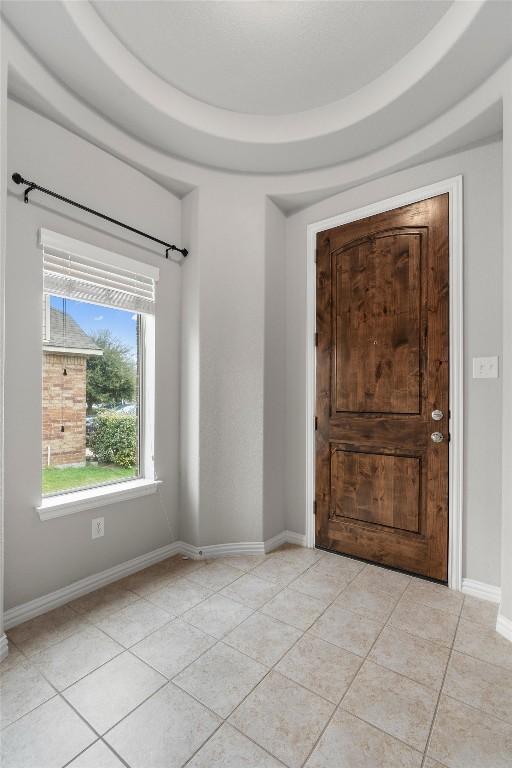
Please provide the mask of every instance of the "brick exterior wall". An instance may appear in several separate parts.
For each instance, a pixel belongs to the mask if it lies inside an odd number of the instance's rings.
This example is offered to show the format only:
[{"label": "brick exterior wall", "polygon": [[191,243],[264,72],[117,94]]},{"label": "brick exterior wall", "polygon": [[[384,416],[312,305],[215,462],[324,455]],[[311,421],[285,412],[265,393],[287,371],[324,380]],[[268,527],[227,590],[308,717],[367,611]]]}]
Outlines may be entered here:
[{"label": "brick exterior wall", "polygon": [[[68,355],[43,351],[43,431],[42,458],[43,466],[48,466],[48,446],[50,450],[50,466],[61,466],[86,463],[86,433],[85,429],[86,409],[86,367],[87,357],[79,355]],[[62,375],[65,367],[67,375]],[[64,432],[60,431],[64,424]]]}]

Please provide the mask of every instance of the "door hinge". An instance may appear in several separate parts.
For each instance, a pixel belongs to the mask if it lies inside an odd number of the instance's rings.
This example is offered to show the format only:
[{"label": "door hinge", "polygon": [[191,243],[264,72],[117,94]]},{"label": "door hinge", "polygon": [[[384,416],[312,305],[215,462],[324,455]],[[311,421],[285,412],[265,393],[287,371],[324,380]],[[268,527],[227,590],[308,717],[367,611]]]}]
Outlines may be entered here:
[{"label": "door hinge", "polygon": [[316,516],[317,512],[317,504],[316,499],[313,504],[313,515]]},{"label": "door hinge", "polygon": [[315,263],[317,263],[318,259],[318,249],[315,249]]},{"label": "door hinge", "polygon": [[315,347],[319,346],[318,345],[318,332],[315,332],[314,338],[315,340]]},{"label": "door hinge", "polygon": [[315,432],[318,428],[318,417],[315,416],[314,422],[315,430]]}]

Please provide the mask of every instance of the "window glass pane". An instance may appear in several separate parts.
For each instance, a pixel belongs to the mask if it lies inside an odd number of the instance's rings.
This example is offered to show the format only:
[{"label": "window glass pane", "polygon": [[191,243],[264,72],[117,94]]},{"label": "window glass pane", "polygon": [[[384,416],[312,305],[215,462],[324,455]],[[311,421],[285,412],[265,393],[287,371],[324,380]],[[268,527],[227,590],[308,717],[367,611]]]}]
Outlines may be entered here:
[{"label": "window glass pane", "polygon": [[42,393],[43,430],[42,451],[42,484],[44,496],[133,479],[139,476],[140,384],[141,315],[129,311],[48,295],[43,304],[43,370]]}]

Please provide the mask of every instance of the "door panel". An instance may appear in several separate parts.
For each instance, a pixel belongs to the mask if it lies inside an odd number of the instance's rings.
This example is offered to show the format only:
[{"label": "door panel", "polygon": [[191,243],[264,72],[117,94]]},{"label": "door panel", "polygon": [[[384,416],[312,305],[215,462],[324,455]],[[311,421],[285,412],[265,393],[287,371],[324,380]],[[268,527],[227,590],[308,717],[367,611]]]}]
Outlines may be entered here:
[{"label": "door panel", "polygon": [[332,497],[331,518],[349,518],[417,533],[419,529],[420,515],[420,488],[421,458],[349,451],[334,448],[331,457],[331,473]]},{"label": "door panel", "polygon": [[[317,545],[443,580],[447,579],[448,510],[448,306],[448,195],[441,196],[319,233],[317,237],[317,401],[316,466],[316,537]],[[442,421],[434,422],[430,414],[437,408],[445,413]],[[440,431],[445,439],[440,443],[431,442],[431,432]]]},{"label": "door panel", "polygon": [[335,402],[337,411],[391,413],[419,413],[420,398],[419,381],[420,360],[420,237],[417,233],[403,234],[397,232],[380,235],[340,250],[335,256],[336,279],[335,296],[336,320]]}]

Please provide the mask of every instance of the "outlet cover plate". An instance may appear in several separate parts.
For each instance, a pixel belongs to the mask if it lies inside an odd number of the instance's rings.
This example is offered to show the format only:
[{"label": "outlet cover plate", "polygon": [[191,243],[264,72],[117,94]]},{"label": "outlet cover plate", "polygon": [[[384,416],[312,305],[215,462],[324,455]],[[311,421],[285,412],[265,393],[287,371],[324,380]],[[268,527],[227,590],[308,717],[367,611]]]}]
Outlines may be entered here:
[{"label": "outlet cover plate", "polygon": [[104,536],[104,517],[99,517],[101,518],[96,518],[92,520],[92,540]]},{"label": "outlet cover plate", "polygon": [[473,378],[498,378],[498,359],[497,355],[492,357],[473,357]]}]

